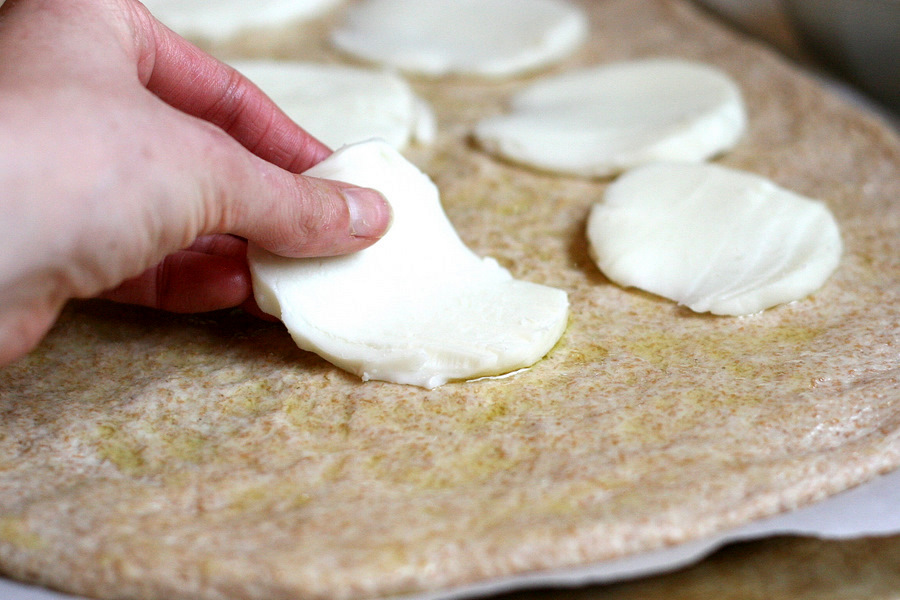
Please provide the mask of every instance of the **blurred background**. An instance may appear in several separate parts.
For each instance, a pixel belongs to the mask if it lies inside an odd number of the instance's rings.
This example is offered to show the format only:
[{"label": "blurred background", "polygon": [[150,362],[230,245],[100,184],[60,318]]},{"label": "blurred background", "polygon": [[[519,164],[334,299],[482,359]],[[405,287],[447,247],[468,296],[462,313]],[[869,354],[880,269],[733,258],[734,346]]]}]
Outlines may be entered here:
[{"label": "blurred background", "polygon": [[900,0],[695,0],[701,5],[729,21],[738,28],[769,42],[822,77],[824,81],[846,95],[887,117],[900,130]]},{"label": "blurred background", "polygon": [[823,80],[848,96],[885,117],[900,130],[900,0],[694,0],[698,4],[724,18],[739,29],[768,41],[821,76]]}]

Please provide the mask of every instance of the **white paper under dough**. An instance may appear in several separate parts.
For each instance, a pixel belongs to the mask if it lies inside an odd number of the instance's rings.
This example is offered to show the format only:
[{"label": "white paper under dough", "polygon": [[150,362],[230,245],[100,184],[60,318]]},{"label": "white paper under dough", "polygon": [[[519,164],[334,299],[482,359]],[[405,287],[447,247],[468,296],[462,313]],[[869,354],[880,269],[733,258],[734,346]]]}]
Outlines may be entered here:
[{"label": "white paper under dough", "polygon": [[484,119],[475,126],[474,134],[481,146],[500,157],[542,170],[589,177],[608,176],[639,165],[659,161],[702,161],[732,148],[740,139],[746,128],[745,108],[738,85],[726,74],[708,65],[669,58],[656,58],[610,64],[542,79],[511,98],[509,113]]},{"label": "white paper under dough", "polygon": [[379,137],[397,149],[403,149],[411,142],[430,143],[435,135],[435,120],[429,105],[415,94],[407,82],[398,75],[384,71],[336,65],[265,60],[242,60],[229,63],[259,87],[297,123],[333,150],[344,145]]},{"label": "white paper under dough", "polygon": [[802,299],[820,288],[839,264],[843,246],[836,221],[824,204],[779,187],[764,177],[715,165],[674,163],[650,165],[627,172],[607,188],[603,201],[593,206],[586,228],[592,256],[603,273],[613,281],[627,287],[635,287],[673,300],[695,311],[724,315],[748,315],[776,305]]},{"label": "white paper under dough", "polygon": [[263,27],[278,27],[292,21],[319,16],[342,0],[262,0],[255,2],[243,0],[142,0],[145,5],[155,17],[179,34],[190,37],[199,37],[214,40],[224,40],[244,29]]},{"label": "white paper under dough", "polygon": [[364,0],[350,8],[344,25],[333,32],[332,41],[336,47],[358,58],[428,76],[441,76],[453,74],[504,77],[538,69],[564,59],[586,40],[589,29],[587,19],[580,8],[561,0]]},{"label": "white paper under dough", "polygon": [[504,374],[534,364],[553,347],[566,328],[568,305],[565,291],[515,279],[493,259],[478,257],[462,243],[442,209],[437,189],[430,179],[383,141],[371,141],[345,147],[305,173],[311,176],[340,180],[380,190],[391,203],[395,215],[390,231],[371,247],[348,256],[311,259],[287,259],[251,246],[249,256],[256,300],[263,310],[282,319],[299,347],[316,353],[344,369],[362,377],[432,388],[449,381]]}]

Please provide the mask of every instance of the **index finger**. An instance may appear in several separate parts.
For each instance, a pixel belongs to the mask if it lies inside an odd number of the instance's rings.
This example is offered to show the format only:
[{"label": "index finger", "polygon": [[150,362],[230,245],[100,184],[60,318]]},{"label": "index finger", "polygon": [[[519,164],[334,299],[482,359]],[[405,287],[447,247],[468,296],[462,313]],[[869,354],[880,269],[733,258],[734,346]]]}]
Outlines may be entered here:
[{"label": "index finger", "polygon": [[331,154],[330,149],[291,120],[276,104],[248,79],[235,70],[207,54],[160,23],[142,7],[137,17],[139,57],[139,78],[148,89],[172,107],[216,125],[260,158],[294,173],[301,173]]}]

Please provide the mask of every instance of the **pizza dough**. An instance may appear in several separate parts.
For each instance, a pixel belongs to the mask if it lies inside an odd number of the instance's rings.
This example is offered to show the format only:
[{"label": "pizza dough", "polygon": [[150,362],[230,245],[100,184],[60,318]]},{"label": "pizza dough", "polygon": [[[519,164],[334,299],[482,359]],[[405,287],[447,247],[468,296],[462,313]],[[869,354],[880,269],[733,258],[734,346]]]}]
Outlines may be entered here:
[{"label": "pizza dough", "polygon": [[698,62],[664,58],[654,58],[607,64],[540,80],[513,96],[508,114],[486,118],[477,124],[473,134],[484,148],[506,159],[547,171],[591,177],[608,176],[629,168],[655,161],[702,161],[733,147],[745,132],[746,116],[740,90],[734,81],[721,70]]},{"label": "pizza dough", "polygon": [[[101,302],[72,302],[45,341],[23,360],[0,370],[0,569],[7,576],[101,599],[183,600],[362,599],[394,597],[463,598],[485,582],[529,586],[536,576],[694,540],[826,497],[900,465],[900,322],[900,141],[893,130],[824,88],[793,65],[708,18],[690,2],[677,0],[586,0],[579,5],[590,14],[593,34],[571,64],[583,68],[633,57],[667,53],[715,65],[738,80],[751,118],[743,141],[719,159],[720,164],[765,176],[781,186],[826,203],[838,222],[845,248],[841,266],[813,298],[733,320],[694,314],[654,295],[625,290],[603,278],[590,258],[584,232],[590,207],[602,197],[609,181],[550,175],[510,164],[473,149],[464,133],[478,120],[501,111],[510,92],[527,81],[420,80],[415,89],[433,106],[441,124],[434,144],[405,152],[440,188],[442,204],[464,244],[481,256],[493,256],[516,277],[566,290],[571,317],[564,335],[546,358],[512,377],[446,384],[432,390],[359,378],[298,347],[280,323],[269,324],[237,311],[187,317]],[[328,48],[328,31],[311,27],[299,60]],[[363,307],[366,290],[354,290]]]},{"label": "pizza dough", "polygon": [[586,18],[580,8],[563,0],[380,0],[365,0],[351,7],[344,24],[333,32],[332,41],[339,49],[361,59],[428,76],[443,76],[453,74],[504,77],[538,69],[562,60],[584,42],[588,30]]},{"label": "pizza dough", "polygon": [[263,60],[229,61],[233,66],[257,85],[279,105],[292,119],[317,138],[333,149],[352,143],[379,137],[395,148],[403,150],[410,142],[427,143],[434,139],[436,126],[433,113],[427,103],[416,96],[408,84],[400,77],[392,73],[339,65]]},{"label": "pizza dough", "polygon": [[264,0],[257,2],[248,2],[241,0],[144,0],[143,3],[157,19],[181,35],[189,37],[197,37],[213,40],[225,40],[245,29],[264,27],[277,27],[293,20],[316,17],[341,1],[339,0]]},{"label": "pizza dough", "polygon": [[672,299],[694,311],[725,315],[745,315],[803,298],[820,288],[841,262],[842,240],[833,216],[825,205],[776,186],[765,178],[715,165],[660,163],[629,171],[607,188],[603,201],[593,205],[586,229],[594,259],[606,276],[623,286],[634,287]]},{"label": "pizza dough", "polygon": [[372,141],[345,147],[304,174],[343,181],[380,190],[393,206],[394,220],[388,233],[374,245],[353,255],[315,259],[286,259],[252,246],[249,256],[258,306],[283,320],[297,344],[362,377],[433,388],[452,380],[504,374],[532,365],[550,350],[565,330],[568,308],[566,294],[561,290],[515,279],[493,259],[479,257],[465,247],[444,214],[436,187],[425,175],[382,141]]}]

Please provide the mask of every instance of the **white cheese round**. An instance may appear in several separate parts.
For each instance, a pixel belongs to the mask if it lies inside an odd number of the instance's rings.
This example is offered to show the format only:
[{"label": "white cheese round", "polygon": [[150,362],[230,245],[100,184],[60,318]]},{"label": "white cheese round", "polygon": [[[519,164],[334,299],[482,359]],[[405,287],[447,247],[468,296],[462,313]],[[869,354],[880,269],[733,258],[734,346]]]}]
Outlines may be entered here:
[{"label": "white cheese round", "polygon": [[254,3],[244,0],[143,0],[144,4],[156,18],[181,35],[216,40],[224,40],[244,29],[260,27],[277,27],[293,20],[317,17],[341,0],[262,0]]},{"label": "white cheese round", "polygon": [[638,168],[623,175],[608,187],[603,200],[592,208],[586,230],[594,260],[605,275],[620,285],[638,288],[673,300],[695,311],[726,315],[748,315],[776,305],[801,299],[820,288],[838,265],[842,252],[842,240],[834,217],[823,203],[795,194],[759,176],[710,164],[657,164]]},{"label": "white cheese round", "polygon": [[513,96],[508,114],[487,118],[477,124],[474,133],[481,147],[506,159],[543,170],[588,177],[608,176],[639,165],[657,161],[702,161],[733,147],[745,131],[746,113],[739,88],[729,76],[713,67],[681,60],[656,58],[611,64],[543,79]]},{"label": "white cheese round", "polygon": [[493,259],[478,257],[462,243],[442,209],[437,189],[430,179],[383,141],[371,141],[345,147],[305,173],[311,176],[340,180],[380,190],[392,204],[394,219],[389,233],[369,248],[347,256],[304,259],[283,258],[251,245],[249,256],[256,300],[263,310],[282,319],[298,345],[367,380],[375,379],[432,388],[449,381],[503,374],[531,365],[545,355],[561,336],[567,323],[568,303],[565,291],[515,279]]},{"label": "white cheese round", "polygon": [[427,103],[416,96],[406,81],[394,73],[337,65],[265,60],[231,61],[233,66],[257,85],[297,123],[325,144],[333,148],[373,138],[381,138],[397,149],[404,149],[410,142],[429,143],[434,139],[436,126],[433,114]]},{"label": "white cheese round", "polygon": [[364,0],[349,9],[345,23],[331,35],[334,46],[358,58],[429,76],[441,76],[455,74],[495,77],[510,76],[540,68],[563,59],[585,41],[589,30],[587,18],[579,8],[563,0]]}]

